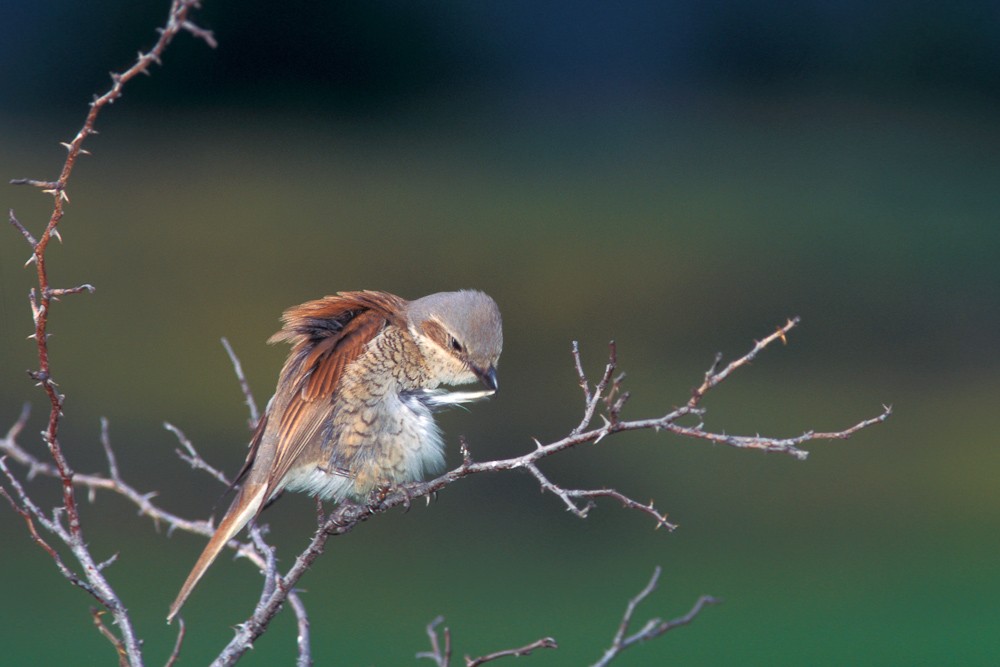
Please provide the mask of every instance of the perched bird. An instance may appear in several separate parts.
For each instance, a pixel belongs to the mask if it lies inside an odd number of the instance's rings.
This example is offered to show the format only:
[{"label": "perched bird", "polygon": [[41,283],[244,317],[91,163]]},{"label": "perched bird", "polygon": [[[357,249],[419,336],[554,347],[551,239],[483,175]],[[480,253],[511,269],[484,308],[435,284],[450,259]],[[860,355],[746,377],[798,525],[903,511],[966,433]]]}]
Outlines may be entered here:
[{"label": "perched bird", "polygon": [[[491,396],[497,390],[496,365],[502,349],[501,315],[495,301],[480,291],[464,291],[433,294],[411,302],[385,292],[343,292],[291,308],[283,314],[283,327],[269,342],[289,342],[293,346],[281,372],[277,388],[252,436],[246,461],[236,480],[243,479],[240,490],[171,606],[167,622],[174,618],[198,581],[229,540],[284,490],[303,491],[329,500],[363,499],[377,487],[418,480],[444,466],[443,443],[431,412],[436,408]],[[478,380],[486,386],[485,391],[447,393],[439,385],[461,385]]]}]

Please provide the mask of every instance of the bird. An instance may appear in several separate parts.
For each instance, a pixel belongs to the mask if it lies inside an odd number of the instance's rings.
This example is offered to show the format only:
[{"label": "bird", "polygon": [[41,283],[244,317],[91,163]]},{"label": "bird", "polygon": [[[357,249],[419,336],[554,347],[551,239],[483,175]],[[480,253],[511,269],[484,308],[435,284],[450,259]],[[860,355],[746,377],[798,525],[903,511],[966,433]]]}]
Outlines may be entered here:
[{"label": "bird", "polygon": [[[412,301],[384,292],[370,291],[342,292],[290,308],[282,314],[283,327],[267,342],[292,344],[275,390],[251,437],[247,459],[233,484],[242,482],[234,499],[169,609],[168,624],[178,613],[191,592],[229,540],[284,491],[301,491],[328,500],[363,500],[376,489],[419,480],[444,468],[444,442],[432,414],[439,408],[488,398],[498,390],[496,368],[502,348],[502,323],[499,309],[493,298],[478,290],[435,293]],[[480,391],[446,391],[441,385],[462,385],[478,381],[486,388]]]}]

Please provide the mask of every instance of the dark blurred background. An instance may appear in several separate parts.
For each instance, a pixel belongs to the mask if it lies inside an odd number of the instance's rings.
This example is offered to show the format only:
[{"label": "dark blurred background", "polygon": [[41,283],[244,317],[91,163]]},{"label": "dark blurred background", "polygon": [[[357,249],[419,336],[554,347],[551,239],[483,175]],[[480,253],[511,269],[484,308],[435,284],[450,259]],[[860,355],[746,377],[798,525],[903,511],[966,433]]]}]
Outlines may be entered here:
[{"label": "dark blurred background", "polygon": [[[1000,265],[1000,5],[980,2],[637,1],[468,3],[440,1],[266,2],[207,0],[194,21],[216,33],[217,50],[182,33],[150,77],[140,77],[103,113],[70,182],[62,243],[49,249],[50,275],[57,287],[93,283],[98,292],[63,299],[51,316],[53,371],[67,397],[61,442],[78,471],[100,471],[99,418],[106,415],[124,476],[173,512],[205,518],[222,489],[178,460],[164,420],[183,428],[207,459],[233,474],[246,453],[246,411],[219,337],[231,339],[261,405],[269,397],[286,350],[265,346],[283,308],[342,289],[383,289],[410,298],[441,290],[475,287],[494,295],[504,313],[506,342],[496,400],[442,415],[453,464],[460,434],[478,459],[515,455],[568,432],[582,412],[569,347],[577,339],[592,377],[601,372],[612,337],[632,395],[625,417],[655,417],[684,401],[718,350],[733,358],[794,314],[804,319],[790,337],[708,396],[708,429],[779,436],[844,428],[893,404],[893,419],[845,441],[814,443],[807,462],[648,433],[626,434],[549,460],[544,469],[566,486],[608,485],[665,509],[682,528],[671,534],[607,501],[581,522],[524,474],[473,478],[446,489],[433,504],[378,518],[333,543],[302,584],[312,617],[316,664],[410,665],[427,646],[424,624],[443,613],[459,655],[477,655],[552,635],[561,648],[528,657],[532,665],[585,665],[596,661],[610,642],[626,602],[662,564],[662,586],[636,616],[681,616],[701,593],[726,599],[690,626],[624,654],[619,665],[996,665],[1000,660],[998,349]],[[154,41],[168,2],[44,2],[0,4],[0,164],[3,178],[54,179],[93,96]],[[0,509],[0,638],[5,664],[111,664],[113,649],[92,627],[86,594],[67,585],[12,512]],[[101,493],[83,509],[87,539],[100,559],[121,553],[108,574],[137,620],[150,664],[163,663],[175,637],[163,615],[205,540],[159,529],[120,499]],[[13,423],[25,400],[37,404],[21,442],[41,455],[44,399],[23,371],[36,366],[26,294],[35,279],[25,242],[12,228],[0,240],[0,430]],[[222,558],[188,602],[184,664],[206,663],[250,609],[261,581],[251,566]],[[265,514],[286,565],[313,531],[313,502],[298,495],[284,499]],[[294,618],[286,612],[242,664],[290,664],[294,654]],[[51,208],[49,197],[29,188],[4,186],[3,206],[38,233]],[[42,500],[56,501],[54,482],[36,478],[28,487]]]}]

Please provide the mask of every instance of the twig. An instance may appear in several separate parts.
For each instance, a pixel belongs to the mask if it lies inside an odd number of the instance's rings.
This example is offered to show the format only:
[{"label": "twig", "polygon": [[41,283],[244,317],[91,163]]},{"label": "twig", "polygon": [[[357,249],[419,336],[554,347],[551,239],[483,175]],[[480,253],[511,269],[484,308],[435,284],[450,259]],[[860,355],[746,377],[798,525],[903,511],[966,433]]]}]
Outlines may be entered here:
[{"label": "twig", "polygon": [[580,383],[585,395],[585,405],[584,414],[578,426],[571,432],[571,436],[581,433],[590,423],[597,407],[603,396],[604,391],[617,365],[617,358],[616,345],[614,341],[609,342],[609,360],[604,374],[591,394],[588,381],[584,373],[577,342],[573,341],[572,352]]},{"label": "twig", "polygon": [[[426,630],[430,640],[432,650],[428,652],[421,652],[416,654],[417,659],[426,658],[434,660],[438,667],[449,667],[451,652],[451,644],[450,631],[446,626],[443,630],[444,640],[443,650],[439,641],[436,627],[444,621],[443,616],[439,616],[427,626]],[[504,650],[475,658],[465,655],[465,667],[474,667],[502,657],[530,655],[532,651],[543,648],[559,648],[553,638],[542,638],[520,648]]]},{"label": "twig", "polygon": [[313,661],[311,655],[310,628],[310,623],[306,609],[299,596],[293,591],[288,598],[290,604],[296,616],[297,622],[297,634],[296,641],[299,654],[296,663],[297,667],[312,667]]},{"label": "twig", "polygon": [[[113,85],[105,94],[94,99],[82,128],[71,142],[63,144],[68,153],[57,181],[42,181],[34,179],[15,179],[12,183],[37,187],[54,196],[52,213],[41,237],[37,239],[10,213],[9,220],[30,245],[32,252],[27,264],[35,262],[39,289],[28,292],[34,327],[33,337],[37,346],[39,366],[37,371],[29,371],[29,376],[43,388],[51,406],[47,425],[42,434],[62,486],[63,506],[53,512],[53,520],[47,520],[3,463],[3,471],[18,495],[17,501],[4,490],[4,495],[26,520],[33,539],[49,551],[60,570],[71,582],[88,590],[112,615],[121,635],[120,639],[115,637],[95,613],[95,621],[101,631],[115,641],[121,664],[142,667],[141,641],[136,635],[128,612],[101,571],[112,561],[99,564],[94,561],[83,535],[75,492],[75,473],[65,457],[58,436],[64,398],[51,374],[48,344],[48,319],[52,301],[66,295],[95,290],[91,285],[68,288],[53,288],[49,282],[46,264],[46,250],[52,238],[60,239],[58,225],[64,213],[64,204],[69,201],[66,186],[78,156],[87,152],[81,148],[85,139],[96,132],[94,125],[100,111],[119,97],[125,83],[160,59],[160,55],[180,30],[185,29],[212,43],[211,33],[194,30],[188,18],[189,11],[197,4],[197,0],[172,0],[166,24],[152,49],[146,54],[140,53],[134,64],[122,74],[111,74]],[[68,546],[84,571],[82,579],[66,567],[57,554],[36,532],[35,520],[54,534]],[[107,448],[113,480],[117,478],[117,466]],[[29,474],[49,469],[33,464]],[[13,436],[9,436],[5,443],[13,443]],[[62,523],[62,515],[66,520],[66,527]]]},{"label": "twig", "polygon": [[26,522],[32,540],[48,553],[55,563],[60,573],[72,583],[85,590],[96,598],[98,597],[93,588],[86,582],[82,580],[66,566],[60,554],[40,536],[35,525],[36,517],[43,525],[49,521],[34,504],[24,491],[16,477],[13,476],[6,464],[6,457],[0,457],[0,469],[14,488],[21,501],[20,503],[11,496],[6,489],[0,486],[0,496],[4,497],[12,507]]},{"label": "twig", "polygon": [[[802,459],[807,453],[798,446],[811,440],[845,438],[863,428],[884,421],[892,411],[887,407],[880,416],[862,421],[843,431],[818,433],[808,432],[795,438],[779,439],[756,436],[733,436],[705,431],[700,427],[682,427],[674,422],[688,415],[703,416],[704,408],[690,404],[677,408],[660,418],[640,420],[603,419],[604,425],[589,427],[599,401],[610,411],[621,405],[620,376],[612,382],[615,369],[614,346],[596,393],[588,393],[584,421],[566,437],[548,444],[537,443],[531,451],[513,458],[482,462],[474,462],[463,440],[462,464],[431,481],[404,484],[362,504],[342,503],[327,515],[308,546],[284,575],[278,572],[272,555],[265,557],[246,544],[234,540],[229,543],[240,555],[250,558],[266,575],[265,588],[260,602],[251,617],[238,627],[236,635],[219,655],[214,666],[233,665],[266,629],[284,601],[292,596],[297,582],[322,551],[328,537],[349,532],[359,523],[398,505],[406,505],[414,498],[430,495],[460,479],[477,473],[525,469],[537,479],[542,489],[553,493],[577,516],[586,517],[596,498],[605,497],[616,499],[627,508],[647,513],[655,519],[657,527],[676,528],[652,503],[641,503],[613,489],[567,489],[551,481],[537,465],[540,460],[585,442],[598,442],[609,435],[630,430],[659,429],[739,447],[787,453]],[[205,522],[186,521],[157,508],[121,480],[78,475],[74,482],[85,485],[90,484],[119,492],[140,504],[141,512],[169,523],[172,529],[179,528],[206,535],[212,534],[212,526]],[[779,337],[795,322],[791,322],[776,333],[757,343],[749,353],[731,363],[721,372],[716,372],[717,361],[706,375],[706,386],[713,387]],[[178,428],[167,425],[177,436],[188,453],[179,455],[194,466],[207,470],[223,483],[229,483],[224,474],[205,464]],[[24,464],[41,473],[53,475],[56,471],[27,457]],[[578,364],[582,386],[586,386],[582,365]],[[697,390],[699,398],[709,389]],[[300,644],[300,661],[304,659]],[[20,460],[26,457],[19,451]]]},{"label": "twig", "polygon": [[550,648],[554,649],[558,648],[556,642],[551,638],[542,638],[523,647],[500,651],[473,659],[465,655],[466,667],[474,667],[502,657],[530,655],[532,651],[542,648]]},{"label": "twig", "polygon": [[[656,516],[658,525],[671,526],[652,504],[644,505],[610,489],[575,491],[566,490],[548,481],[535,464],[543,458],[585,442],[596,442],[613,433],[643,429],[673,429],[675,420],[687,415],[702,415],[701,407],[687,405],[677,409],[658,419],[612,422],[606,419],[603,426],[587,430],[588,418],[567,437],[547,445],[536,442],[536,448],[522,456],[480,463],[473,462],[467,448],[463,448],[463,461],[460,466],[430,481],[404,484],[394,491],[373,499],[363,505],[343,503],[328,515],[325,523],[314,535],[311,543],[282,578],[283,583],[265,603],[258,606],[251,618],[239,627],[237,634],[212,666],[219,667],[233,664],[266,629],[270,621],[280,608],[283,599],[282,588],[292,588],[323,549],[326,541],[331,536],[347,533],[359,523],[394,506],[406,504],[414,498],[429,495],[458,480],[473,474],[526,468],[542,482],[542,488],[556,493],[572,511],[583,517],[589,508],[576,505],[574,497],[588,497],[609,496]],[[823,434],[809,433],[790,439],[725,436],[688,428],[691,436],[716,440],[737,446],[789,453],[798,458],[807,453],[795,448],[799,444],[824,437],[844,438],[866,426],[884,421],[892,411],[888,409],[878,417],[864,421],[844,431]],[[753,350],[728,366],[718,377],[708,378],[714,387],[735,369],[745,364],[771,342],[781,337],[795,322],[791,322],[771,336],[756,344]],[[612,347],[611,359],[598,386],[603,393],[614,371],[614,351]],[[584,411],[602,397],[602,393],[592,393]]]},{"label": "twig", "polygon": [[233,365],[237,378],[239,382],[245,399],[245,403],[248,407],[250,411],[249,427],[252,431],[256,426],[259,420],[259,412],[250,387],[243,372],[243,368],[239,360],[226,337],[222,337],[221,341],[227,352]]},{"label": "twig", "polygon": [[173,649],[164,667],[172,667],[179,658],[181,649],[186,631],[185,625],[183,619],[179,619],[178,635]]},{"label": "twig", "polygon": [[715,361],[706,373],[703,383],[692,391],[692,396],[688,403],[689,408],[694,408],[705,394],[709,390],[723,381],[734,371],[744,365],[749,363],[774,340],[780,339],[783,343],[787,343],[786,334],[800,322],[799,317],[789,318],[786,324],[780,327],[773,333],[761,340],[755,342],[755,346],[742,357],[728,364],[722,371],[715,372],[722,358],[722,353],[717,354]]},{"label": "twig", "polygon": [[688,624],[698,615],[705,606],[718,604],[722,601],[707,596],[700,597],[690,611],[682,617],[669,621],[663,621],[658,618],[648,620],[641,630],[630,636],[626,636],[633,615],[638,605],[656,589],[658,579],[661,573],[661,568],[657,566],[648,584],[633,598],[629,600],[622,620],[609,648],[598,662],[591,667],[605,667],[622,652],[635,644],[659,637],[675,627]]},{"label": "twig", "polygon": [[224,473],[210,465],[201,458],[190,441],[179,428],[168,422],[163,423],[164,428],[174,433],[186,453],[178,449],[174,451],[181,459],[189,464],[192,468],[204,470],[216,479],[228,486],[230,482]]},{"label": "twig", "polygon": [[94,624],[98,631],[110,641],[116,650],[118,657],[119,667],[129,667],[128,655],[122,641],[110,631],[104,623],[100,616],[106,612],[90,607]]},{"label": "twig", "polygon": [[438,667],[449,667],[451,652],[450,630],[447,626],[443,628],[444,642],[444,647],[440,645],[436,628],[444,621],[444,616],[439,616],[426,626],[426,630],[431,644],[431,652],[421,652],[416,654],[416,659],[425,658],[434,660]]}]

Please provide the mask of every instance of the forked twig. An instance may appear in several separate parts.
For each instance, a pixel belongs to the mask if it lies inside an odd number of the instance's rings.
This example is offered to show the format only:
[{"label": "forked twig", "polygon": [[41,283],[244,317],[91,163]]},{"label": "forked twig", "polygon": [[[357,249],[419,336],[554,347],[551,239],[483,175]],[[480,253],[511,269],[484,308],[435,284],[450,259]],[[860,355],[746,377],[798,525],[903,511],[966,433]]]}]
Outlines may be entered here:
[{"label": "forked twig", "polygon": [[[417,653],[416,658],[427,658],[433,660],[438,667],[449,667],[451,652],[451,640],[449,628],[443,628],[444,641],[443,648],[439,641],[436,627],[444,621],[443,616],[439,616],[427,626],[426,630],[430,640],[432,651]],[[533,651],[543,648],[559,648],[553,638],[542,638],[522,647],[498,651],[490,654],[474,658],[465,655],[465,667],[477,667],[485,663],[504,657],[514,657],[530,655]]]},{"label": "forked twig", "polygon": [[[94,626],[111,641],[121,666],[143,667],[142,645],[128,611],[102,572],[114,562],[117,554],[101,560],[94,557],[83,535],[76,492],[82,488],[93,502],[99,489],[121,494],[158,525],[208,536],[215,530],[209,521],[189,521],[164,510],[154,503],[156,492],[140,492],[123,480],[112,445],[107,421],[102,419],[100,441],[107,461],[108,475],[78,474],[68,463],[58,437],[64,398],[50,368],[48,327],[52,304],[64,296],[95,291],[89,283],[63,289],[50,285],[45,255],[52,238],[61,241],[59,227],[68,199],[67,184],[78,157],[88,153],[81,147],[88,136],[96,134],[95,122],[102,109],[120,97],[125,83],[157,63],[174,37],[183,30],[215,47],[213,34],[195,25],[188,16],[199,0],[171,0],[169,15],[156,43],[123,72],[111,74],[112,84],[105,94],[95,97],[82,127],[66,147],[67,156],[57,180],[17,179],[10,183],[38,188],[53,196],[53,211],[41,235],[37,237],[9,211],[9,221],[32,249],[26,265],[36,264],[38,286],[28,294],[39,364],[29,375],[45,392],[51,409],[42,436],[52,462],[42,460],[16,443],[28,419],[28,405],[0,443],[0,494],[25,521],[30,538],[52,558],[61,575],[85,591],[112,615],[113,623],[104,624],[101,610],[93,609]],[[601,377],[592,389],[584,372],[577,343],[573,343],[573,357],[584,399],[582,420],[565,438],[537,447],[520,457],[476,463],[462,441],[462,465],[428,482],[407,484],[363,504],[343,503],[326,516],[309,544],[284,575],[279,571],[277,558],[257,525],[251,525],[250,542],[231,541],[228,545],[264,572],[264,585],[258,606],[213,664],[233,665],[263,632],[286,600],[294,610],[298,623],[298,667],[311,666],[310,625],[306,609],[294,586],[321,552],[328,537],[348,532],[360,522],[417,497],[429,495],[464,477],[481,472],[524,469],[534,476],[543,490],[553,493],[572,513],[585,518],[596,498],[607,497],[654,517],[657,527],[675,528],[652,504],[640,503],[613,489],[567,489],[552,481],[537,464],[544,458],[586,442],[596,443],[610,435],[630,430],[659,429],[737,447],[787,453],[801,459],[808,455],[799,446],[815,439],[846,439],[857,431],[887,419],[892,408],[842,431],[805,434],[785,439],[720,434],[677,424],[678,419],[691,415],[701,418],[705,410],[699,405],[706,393],[776,340],[782,340],[798,321],[794,319],[757,343],[751,351],[719,371],[720,355],[684,405],[656,419],[624,421],[620,417],[630,393],[622,389],[624,374],[615,375],[617,363],[615,343],[610,343],[609,360]],[[635,607],[655,588],[659,568],[648,586],[630,603],[613,644],[614,655],[597,664],[602,666],[624,649],[690,621],[712,598],[701,598],[688,615],[665,623],[654,618],[635,634],[625,637]],[[34,502],[7,463],[8,459],[26,467],[28,480],[41,475],[59,480],[63,504],[47,512]],[[181,443],[180,458],[228,486],[226,475],[203,460],[181,431],[168,424]],[[555,642],[545,637],[522,647],[464,660],[469,667],[507,656],[525,655],[538,648],[555,648]],[[444,628],[444,648],[439,645],[435,628],[440,619],[428,626],[433,654],[420,654],[446,667],[451,655],[450,633]],[[249,408],[251,425],[260,419],[255,402],[232,347],[224,340]],[[167,667],[177,663],[185,634],[183,619]],[[63,542],[81,570],[77,574],[53,545]],[[602,426],[591,426],[603,404]],[[51,543],[41,536],[39,527],[54,536]]]},{"label": "forked twig", "polygon": [[438,634],[436,629],[444,620],[444,616],[439,616],[426,626],[426,631],[429,637],[432,651],[428,652],[421,652],[416,654],[417,659],[424,658],[433,659],[438,667],[449,667],[451,652],[450,630],[446,625],[443,629],[444,642],[443,647],[439,641]]},{"label": "forked twig", "polygon": [[[102,108],[120,97],[123,85],[139,73],[146,73],[152,62],[159,62],[160,56],[178,32],[183,29],[193,33],[210,44],[215,44],[210,32],[196,29],[188,17],[190,10],[197,5],[197,0],[172,0],[165,27],[159,30],[159,37],[150,52],[139,54],[133,65],[122,74],[111,74],[113,85],[105,94],[94,98],[83,126],[72,141],[63,145],[68,151],[58,180],[14,179],[11,184],[37,187],[54,196],[52,213],[42,235],[37,239],[9,211],[9,221],[23,236],[32,250],[27,264],[36,264],[38,288],[29,291],[29,300],[34,326],[32,335],[38,348],[38,370],[29,371],[29,375],[45,391],[51,407],[47,425],[42,435],[62,487],[63,503],[49,520],[27,496],[5,466],[4,474],[18,495],[16,499],[4,489],[3,495],[27,521],[32,538],[52,555],[59,569],[71,582],[88,590],[112,615],[121,637],[117,637],[95,616],[95,621],[101,632],[114,639],[121,664],[139,667],[143,664],[141,646],[127,611],[101,571],[112,561],[95,562],[83,537],[75,492],[75,473],[65,458],[58,436],[64,398],[51,374],[48,344],[48,322],[51,304],[62,296],[95,290],[90,284],[69,288],[55,288],[50,285],[46,264],[46,249],[53,238],[61,241],[58,226],[69,198],[66,191],[68,180],[79,155],[88,153],[82,147],[84,140],[95,132],[95,121]],[[82,576],[77,576],[37,534],[36,521],[52,532],[68,546],[82,568]],[[29,475],[48,471],[48,467],[32,465]],[[113,456],[109,461],[112,467],[112,477],[118,476]]]},{"label": "forked twig", "polygon": [[474,667],[499,658],[512,656],[515,657],[529,655],[535,650],[543,648],[550,648],[554,649],[558,648],[556,642],[551,638],[542,638],[520,648],[510,649],[500,651],[476,658],[465,656],[466,667]]},{"label": "forked twig", "polygon": [[656,617],[646,622],[642,629],[632,635],[626,636],[634,613],[639,604],[644,600],[656,589],[658,580],[661,573],[661,567],[657,566],[648,584],[633,598],[629,600],[621,622],[609,648],[598,662],[591,667],[605,667],[622,652],[635,644],[659,637],[675,627],[688,624],[699,614],[706,605],[715,605],[722,602],[709,596],[700,597],[690,611],[682,617],[668,621],[663,621]]},{"label": "forked twig", "polygon": [[[277,561],[258,533],[252,531],[250,535],[259,548],[234,540],[229,543],[240,555],[250,558],[265,574],[265,584],[261,599],[253,615],[238,627],[236,635],[213,665],[233,665],[266,629],[284,601],[294,596],[295,584],[322,551],[328,537],[351,531],[358,523],[397,505],[409,503],[413,498],[430,495],[459,479],[481,472],[523,469],[534,476],[543,490],[553,493],[576,515],[585,518],[597,498],[606,497],[618,500],[624,507],[647,513],[655,519],[657,527],[676,528],[652,503],[641,503],[611,488],[587,489],[567,489],[549,479],[537,464],[540,460],[585,442],[598,442],[610,435],[625,431],[648,429],[668,431],[734,446],[787,453],[802,459],[807,453],[798,446],[811,440],[846,438],[861,429],[884,420],[892,413],[889,407],[880,415],[838,432],[809,432],[793,438],[779,439],[756,436],[735,436],[704,431],[701,426],[687,427],[676,424],[677,419],[689,415],[703,416],[704,409],[696,404],[705,393],[755,356],[770,343],[782,337],[794,324],[794,320],[756,344],[750,352],[718,371],[716,361],[693,396],[698,399],[659,418],[640,420],[621,420],[618,414],[628,393],[620,391],[621,375],[612,380],[616,368],[613,345],[610,360],[594,392],[589,391],[576,346],[573,355],[585,392],[584,419],[567,437],[545,445],[536,441],[534,449],[520,456],[501,460],[474,462],[463,440],[463,460],[460,466],[430,481],[405,484],[364,504],[345,502],[326,515],[306,550],[301,553],[287,572],[282,575],[277,569]],[[73,482],[91,489],[104,488],[123,494],[139,505],[142,513],[169,524],[171,530],[178,528],[209,536],[214,531],[210,523],[187,521],[157,508],[151,501],[154,494],[140,494],[120,479],[104,426],[101,430],[112,478],[77,475]],[[168,424],[185,449],[178,454],[193,467],[206,470],[222,483],[229,484],[222,472],[204,462],[180,430]],[[58,470],[29,456],[10,437],[0,447],[12,453],[33,472],[59,476]],[[308,619],[299,600],[292,603],[299,620],[300,665],[309,664]],[[601,402],[613,417],[597,427],[589,426]],[[17,423],[11,432],[20,431]]]}]

